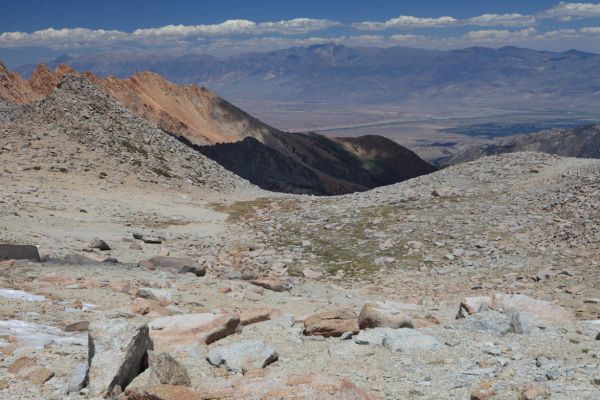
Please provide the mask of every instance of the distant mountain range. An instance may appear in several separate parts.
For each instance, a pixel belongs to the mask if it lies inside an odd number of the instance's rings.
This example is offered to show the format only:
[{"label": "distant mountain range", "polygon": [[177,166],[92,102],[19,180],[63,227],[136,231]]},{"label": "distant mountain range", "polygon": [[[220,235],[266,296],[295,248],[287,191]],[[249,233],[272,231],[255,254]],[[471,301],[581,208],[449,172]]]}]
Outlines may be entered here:
[{"label": "distant mountain range", "polygon": [[[345,103],[355,104],[425,102],[429,104],[502,105],[517,107],[521,105],[583,109],[596,108],[600,100],[600,55],[573,50],[564,52],[539,51],[514,47],[504,47],[497,49],[477,47],[446,51],[417,49],[404,47],[381,48],[349,47],[333,44],[325,44],[306,47],[298,47],[262,53],[250,53],[221,58],[204,55],[144,55],[122,52],[104,53],[74,57],[61,56],[50,67],[66,62],[77,71],[91,71],[101,76],[114,75],[123,79],[141,71],[156,72],[179,84],[199,83],[234,101],[258,100]],[[26,65],[16,70],[27,77],[36,67],[32,65]]]},{"label": "distant mountain range", "polygon": [[571,129],[555,129],[526,134],[521,134],[497,139],[490,144],[470,147],[450,158],[438,160],[437,164],[443,166],[473,161],[482,157],[507,153],[527,151],[533,151],[569,157],[590,158],[600,158],[600,125],[592,125]]},{"label": "distant mountain range", "polygon": [[[335,139],[312,133],[303,134],[283,132],[263,123],[204,88],[194,85],[180,86],[168,81],[156,73],[142,72],[125,79],[103,78],[86,71],[80,77],[116,100],[136,114],[156,124],[167,135],[176,137],[179,141],[218,162],[231,171],[265,189],[286,192],[324,195],[341,194],[364,190],[401,181],[437,170],[411,151],[388,139],[376,135],[352,139]],[[62,84],[63,79],[79,74],[67,65],[59,64],[53,71],[44,65],[36,66],[29,79],[22,79],[17,72],[9,72],[0,62],[0,101],[22,104],[30,104],[44,99]]]}]

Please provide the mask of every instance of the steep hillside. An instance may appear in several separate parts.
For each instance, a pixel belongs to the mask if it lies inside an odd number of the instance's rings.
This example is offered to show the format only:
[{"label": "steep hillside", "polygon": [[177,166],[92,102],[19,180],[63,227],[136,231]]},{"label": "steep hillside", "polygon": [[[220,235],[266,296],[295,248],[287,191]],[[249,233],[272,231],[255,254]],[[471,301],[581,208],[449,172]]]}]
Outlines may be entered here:
[{"label": "steep hillside", "polygon": [[247,179],[265,189],[277,191],[323,195],[336,195],[368,190],[380,186],[399,182],[433,172],[437,169],[421,159],[411,151],[390,140],[376,136],[355,138],[351,140],[330,138],[313,133],[302,134],[298,133],[275,132],[265,138],[264,144],[254,139],[248,138],[240,142],[220,144],[215,146],[197,146],[199,151],[222,164],[226,168]]},{"label": "steep hillside", "polygon": [[80,76],[65,75],[50,95],[28,107],[9,124],[4,127],[13,139],[21,137],[25,144],[27,135],[15,131],[27,131],[29,135],[42,138],[45,144],[35,146],[45,153],[44,164],[55,163],[57,170],[68,172],[73,169],[80,171],[96,170],[103,177],[123,173],[137,176],[146,181],[155,181],[171,186],[178,186],[184,181],[222,193],[240,189],[254,190],[250,184],[172,137],[146,120],[135,114]]},{"label": "steep hillside", "polygon": [[600,158],[600,124],[571,129],[555,129],[526,134],[515,135],[498,139],[490,144],[479,146],[470,147],[450,158],[439,160],[439,165],[451,165],[475,160],[485,156],[524,151],[533,151],[570,157],[593,158]]},{"label": "steep hillside", "polygon": [[380,185],[387,185],[397,182],[398,177],[403,180],[433,172],[437,169],[426,162],[410,150],[385,137],[372,135],[367,136],[336,138],[337,141],[342,143],[346,149],[355,154],[362,162],[364,166],[378,181]]},{"label": "steep hillside", "polygon": [[138,114],[156,123],[163,129],[169,132],[183,135],[194,144],[208,144],[238,141],[248,136],[261,138],[274,130],[203,87],[195,85],[180,86],[170,82],[157,74],[149,72],[140,72],[126,79],[118,79],[114,77],[101,78],[91,73],[85,73],[86,78]]}]

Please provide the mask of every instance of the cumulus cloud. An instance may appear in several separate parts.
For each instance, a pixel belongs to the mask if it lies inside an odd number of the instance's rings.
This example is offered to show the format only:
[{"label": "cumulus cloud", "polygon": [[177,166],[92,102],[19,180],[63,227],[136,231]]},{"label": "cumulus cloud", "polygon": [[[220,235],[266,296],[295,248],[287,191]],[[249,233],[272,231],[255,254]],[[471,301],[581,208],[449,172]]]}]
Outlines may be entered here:
[{"label": "cumulus cloud", "polygon": [[581,32],[585,34],[600,34],[600,27],[583,27],[585,28],[581,28],[580,31]]},{"label": "cumulus cloud", "polygon": [[277,33],[285,35],[299,35],[330,28],[339,25],[339,22],[321,19],[298,18],[290,20],[257,23],[249,20],[227,20],[220,24],[202,25],[171,25],[155,28],[137,29],[131,33],[114,30],[93,30],[85,28],[61,29],[50,28],[29,33],[23,32],[5,32],[0,34],[0,47],[18,47],[39,46],[51,48],[78,47],[97,45],[105,45],[117,42],[139,42],[149,44],[171,43],[178,40],[184,40],[190,38],[216,37],[234,35],[260,35],[268,33]]},{"label": "cumulus cloud", "polygon": [[564,21],[569,21],[573,19],[580,19],[585,18],[600,17],[600,3],[576,3],[560,2],[559,4],[542,13],[541,16],[547,18],[552,18]]},{"label": "cumulus cloud", "polygon": [[467,19],[462,21],[462,25],[487,26],[524,26],[536,24],[536,17],[528,15],[523,15],[516,13],[510,14],[485,14]]},{"label": "cumulus cloud", "polygon": [[126,39],[128,35],[126,33],[114,30],[92,30],[84,28],[59,29],[50,28],[29,33],[19,32],[7,32],[0,34],[0,46],[5,47],[39,46],[53,48],[59,48],[67,46],[72,47],[77,47],[104,44]]},{"label": "cumulus cloud", "polygon": [[353,27],[360,30],[371,30],[402,29],[425,28],[440,27],[463,26],[526,26],[535,24],[537,19],[533,16],[513,13],[511,14],[486,14],[466,19],[459,19],[449,16],[445,16],[434,18],[423,18],[411,16],[402,16],[388,20],[384,22],[363,22],[352,24]]},{"label": "cumulus cloud", "polygon": [[384,22],[371,22],[371,21],[356,23],[352,25],[354,28],[361,30],[370,30],[401,29],[420,28],[441,27],[455,25],[459,20],[449,16],[445,16],[434,18],[423,18],[411,16],[398,16],[400,17],[390,19]]},{"label": "cumulus cloud", "polygon": [[502,30],[481,30],[468,32],[465,37],[476,42],[486,42],[507,41],[512,41],[516,40],[530,37],[536,34],[538,32],[533,28],[528,28],[521,30],[516,31]]},{"label": "cumulus cloud", "polygon": [[194,36],[220,36],[248,34],[278,33],[291,35],[294,34],[302,34],[325,29],[338,25],[338,22],[329,20],[302,18],[289,20],[257,23],[247,20],[228,20],[218,24],[185,26],[187,25],[172,25],[156,28],[137,29],[131,34],[135,38],[158,38],[162,37],[171,38],[184,38]]},{"label": "cumulus cloud", "polygon": [[339,22],[330,20],[322,19],[297,18],[291,20],[275,22],[264,22],[257,25],[258,31],[262,33],[267,32],[275,32],[285,34],[302,34],[322,30],[341,25]]}]

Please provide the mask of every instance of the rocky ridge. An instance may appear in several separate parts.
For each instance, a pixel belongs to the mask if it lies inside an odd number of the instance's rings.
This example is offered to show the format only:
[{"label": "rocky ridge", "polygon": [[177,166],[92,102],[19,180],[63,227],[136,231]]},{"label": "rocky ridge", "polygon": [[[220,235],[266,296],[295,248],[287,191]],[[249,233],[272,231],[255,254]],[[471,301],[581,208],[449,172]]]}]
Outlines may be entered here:
[{"label": "rocky ridge", "polygon": [[470,147],[447,159],[439,160],[439,165],[451,165],[475,160],[482,157],[500,154],[524,151],[534,151],[568,157],[595,158],[600,158],[600,125],[592,125],[569,129],[555,129],[525,134],[513,135],[495,140],[489,144]]}]

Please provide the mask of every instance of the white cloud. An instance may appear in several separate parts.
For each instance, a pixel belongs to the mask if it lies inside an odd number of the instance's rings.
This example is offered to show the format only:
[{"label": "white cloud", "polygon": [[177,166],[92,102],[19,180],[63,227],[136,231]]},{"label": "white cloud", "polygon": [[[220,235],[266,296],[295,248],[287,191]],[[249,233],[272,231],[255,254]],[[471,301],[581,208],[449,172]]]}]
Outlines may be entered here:
[{"label": "white cloud", "polygon": [[411,34],[396,34],[389,37],[389,40],[396,42],[412,42],[425,39],[429,38],[427,36]]},{"label": "white cloud", "polygon": [[302,34],[325,29],[338,25],[338,22],[329,20],[302,18],[273,22],[267,22],[257,23],[247,20],[228,20],[220,24],[204,25],[194,25],[190,26],[182,25],[172,25],[156,28],[138,29],[133,32],[132,36],[136,38],[158,38],[162,37],[171,38],[183,38],[195,36],[221,36],[247,34],[282,33],[283,34]]},{"label": "white cloud", "polygon": [[158,38],[162,37],[171,38],[183,38],[193,36],[218,36],[234,34],[251,33],[256,27],[257,23],[247,20],[228,20],[222,23],[210,25],[197,25],[193,26],[179,25],[169,25],[157,28],[136,29],[131,35],[135,38]]},{"label": "white cloud", "polygon": [[511,14],[485,14],[467,19],[460,22],[464,25],[485,26],[524,26],[536,24],[536,19],[534,16],[517,14],[516,12]]},{"label": "white cloud", "polygon": [[484,30],[474,31],[468,32],[464,37],[475,42],[487,42],[508,41],[512,41],[527,38],[533,36],[538,32],[533,28],[528,28],[521,30],[516,31],[502,30]]},{"label": "white cloud", "polygon": [[5,32],[0,34],[0,47],[17,47],[38,46],[52,48],[95,46],[107,45],[116,42],[123,42],[160,45],[177,43],[181,45],[181,40],[192,38],[214,37],[236,35],[261,35],[267,33],[277,33],[287,35],[299,35],[330,28],[340,24],[335,21],[319,19],[298,18],[286,21],[266,22],[258,23],[247,20],[227,20],[220,24],[187,26],[183,25],[168,25],[163,27],[138,29],[130,33],[114,30],[94,30],[83,28],[61,29],[50,28],[29,33],[21,32]]},{"label": "white cloud", "polygon": [[541,14],[542,17],[557,19],[564,21],[569,21],[573,19],[600,17],[600,3],[576,3],[560,2],[559,4],[549,9]]},{"label": "white cloud", "polygon": [[445,16],[434,18],[423,18],[411,16],[398,16],[400,17],[390,19],[384,22],[371,22],[371,21],[356,23],[352,25],[354,28],[361,30],[372,30],[401,29],[420,28],[441,27],[455,25],[459,20],[449,16]]},{"label": "white cloud", "polygon": [[258,31],[262,33],[265,32],[275,32],[285,34],[301,34],[315,31],[322,30],[341,25],[339,22],[330,20],[320,19],[298,18],[290,20],[275,22],[265,22],[258,24]]},{"label": "white cloud", "polygon": [[128,36],[126,33],[114,30],[92,30],[84,28],[57,29],[49,28],[30,33],[18,32],[7,32],[0,34],[0,47],[39,46],[53,48],[59,48],[67,46],[75,47],[79,47],[102,44],[123,40]]},{"label": "white cloud", "polygon": [[585,34],[600,34],[600,27],[583,27],[585,28],[581,28],[580,31],[581,32]]}]

